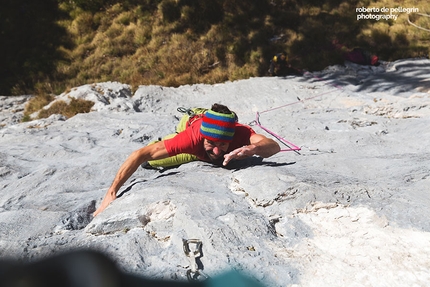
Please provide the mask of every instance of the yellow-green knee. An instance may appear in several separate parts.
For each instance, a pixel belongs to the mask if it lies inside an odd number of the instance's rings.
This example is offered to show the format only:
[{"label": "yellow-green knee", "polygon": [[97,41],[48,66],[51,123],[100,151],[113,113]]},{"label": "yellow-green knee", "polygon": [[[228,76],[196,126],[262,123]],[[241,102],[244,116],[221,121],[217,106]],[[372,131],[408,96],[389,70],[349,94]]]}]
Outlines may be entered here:
[{"label": "yellow-green knee", "polygon": [[[199,159],[197,157],[191,154],[190,154],[182,153],[184,154],[179,154],[175,156],[169,157],[164,159],[148,161],[148,162],[151,166],[152,167],[156,168],[161,167],[171,167],[176,166],[194,161]],[[177,135],[175,134],[169,134],[163,138],[163,140],[172,138]],[[158,140],[156,141],[150,142],[148,145],[158,142]]]}]

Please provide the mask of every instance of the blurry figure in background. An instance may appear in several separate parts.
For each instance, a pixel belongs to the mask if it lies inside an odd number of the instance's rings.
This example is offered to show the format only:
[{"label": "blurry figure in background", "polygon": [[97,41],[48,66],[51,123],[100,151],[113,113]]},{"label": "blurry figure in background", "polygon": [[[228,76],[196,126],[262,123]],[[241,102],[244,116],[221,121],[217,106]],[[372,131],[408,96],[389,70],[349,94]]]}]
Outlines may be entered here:
[{"label": "blurry figure in background", "polygon": [[373,56],[370,52],[360,48],[354,48],[353,50],[348,52],[343,55],[345,60],[362,65],[367,65],[378,66],[379,64],[379,60],[378,56],[374,55]]},{"label": "blurry figure in background", "polygon": [[351,62],[354,63],[362,65],[366,65],[379,66],[379,60],[378,56],[375,55],[368,51],[361,48],[356,48],[350,49],[346,47],[347,46],[340,44],[336,39],[334,42],[333,40],[333,45],[336,50],[340,51],[341,54],[343,59]]},{"label": "blurry figure in background", "polygon": [[288,60],[287,56],[285,52],[282,52],[277,54],[272,58],[269,70],[269,74],[272,76],[274,76],[278,75],[289,67]]},{"label": "blurry figure in background", "polygon": [[269,70],[268,72],[270,76],[276,76],[297,75],[301,75],[304,74],[300,71],[292,67],[290,63],[288,62],[288,58],[286,52],[282,52],[277,54],[272,58]]}]

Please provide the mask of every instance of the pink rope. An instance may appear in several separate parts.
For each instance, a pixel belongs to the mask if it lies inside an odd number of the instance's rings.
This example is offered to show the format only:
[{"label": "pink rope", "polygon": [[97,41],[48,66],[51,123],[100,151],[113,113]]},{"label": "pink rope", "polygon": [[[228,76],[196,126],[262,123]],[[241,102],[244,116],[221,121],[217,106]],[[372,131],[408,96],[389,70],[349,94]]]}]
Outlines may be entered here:
[{"label": "pink rope", "polygon": [[301,150],[301,148],[290,142],[279,135],[273,132],[260,124],[260,119],[259,121],[260,113],[258,112],[257,111],[256,116],[255,124],[262,129],[276,138],[281,142],[288,147],[290,148],[286,149],[281,149],[280,152],[292,151],[296,151],[296,152]]},{"label": "pink rope", "polygon": [[306,98],[303,100],[299,99],[298,101],[294,102],[284,105],[270,109],[260,112],[260,114],[268,112],[282,108],[302,102],[316,98],[326,94],[331,93],[334,91],[336,91],[336,89],[335,89],[328,91],[317,95],[312,97]]},{"label": "pink rope", "polygon": [[[306,99],[302,100],[298,98],[298,101],[270,109],[260,112],[257,111],[256,116],[255,124],[262,129],[276,138],[281,142],[289,148],[287,149],[282,149],[279,151],[283,152],[290,151],[294,151],[298,153],[301,149],[301,148],[294,144],[277,134],[265,127],[261,125],[260,120],[260,114],[272,111],[279,109],[302,102],[316,98],[340,89],[341,91],[342,89],[343,88],[338,85],[334,84],[330,84],[330,85],[335,87],[336,89],[331,90]],[[306,72],[310,74],[315,78],[319,80],[323,80],[323,79],[308,72]]]}]

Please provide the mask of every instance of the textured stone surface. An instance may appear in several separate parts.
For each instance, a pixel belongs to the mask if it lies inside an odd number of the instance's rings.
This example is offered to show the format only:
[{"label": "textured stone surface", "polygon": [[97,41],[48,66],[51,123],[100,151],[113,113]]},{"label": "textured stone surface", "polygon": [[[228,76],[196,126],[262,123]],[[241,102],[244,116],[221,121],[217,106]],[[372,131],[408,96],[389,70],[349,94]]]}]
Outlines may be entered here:
[{"label": "textured stone surface", "polygon": [[[269,286],[424,286],[430,284],[430,198],[428,190],[430,183],[430,95],[422,89],[430,74],[429,61],[417,59],[386,63],[376,69],[352,65],[330,67],[323,71],[299,77],[277,78],[257,78],[221,84],[184,86],[177,88],[142,86],[132,95],[130,86],[119,83],[102,83],[78,87],[67,94],[59,95],[56,100],[77,97],[95,101],[94,111],[67,119],[60,115],[24,123],[16,121],[27,97],[12,99],[0,97],[2,122],[0,130],[0,256],[4,258],[32,261],[68,250],[87,248],[96,249],[110,255],[123,270],[151,278],[185,280],[190,261],[183,251],[183,239],[199,239],[203,244],[197,267],[211,277],[231,269],[241,271]],[[207,107],[216,102],[226,104],[239,115],[239,122],[252,124],[259,111],[261,124],[302,148],[300,152],[282,152],[268,159],[251,158],[222,169],[203,162],[195,162],[163,171],[139,169],[120,190],[121,196],[95,219],[91,214],[101,201],[121,164],[131,152],[164,135],[173,132],[181,114],[176,111],[176,107]],[[253,124],[257,133],[266,133]]]}]

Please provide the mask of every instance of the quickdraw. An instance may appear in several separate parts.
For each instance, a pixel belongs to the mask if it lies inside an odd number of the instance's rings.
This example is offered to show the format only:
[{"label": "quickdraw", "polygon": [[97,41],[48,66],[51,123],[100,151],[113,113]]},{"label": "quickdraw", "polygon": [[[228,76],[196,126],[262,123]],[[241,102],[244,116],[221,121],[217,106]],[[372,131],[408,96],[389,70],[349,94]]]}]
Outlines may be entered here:
[{"label": "quickdraw", "polygon": [[[203,272],[199,267],[197,263],[197,259],[201,257],[202,257],[202,243],[200,240],[196,239],[183,239],[183,248],[185,255],[189,258],[190,262],[190,264],[189,268],[186,273],[187,277],[187,278],[190,282],[195,281],[200,281],[205,280],[211,278]],[[190,244],[191,245],[194,244],[194,247],[193,252],[190,248]]]},{"label": "quickdraw", "polygon": [[[202,118],[204,113],[207,109],[201,108],[195,108],[194,110],[190,108],[179,107],[178,106],[177,111],[185,115],[185,113],[188,117],[186,125],[186,127],[190,126],[193,122],[201,118]],[[195,112],[198,111],[197,113]]]},{"label": "quickdraw", "polygon": [[179,107],[178,106],[177,111],[181,113],[186,114],[191,117],[195,116],[196,115],[192,109],[188,108],[188,109],[183,107]]}]

